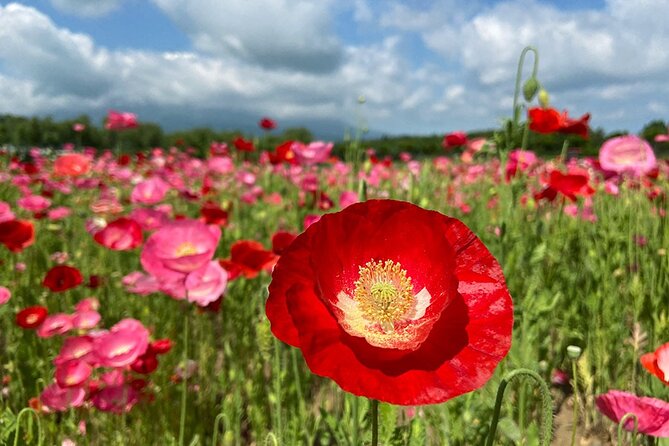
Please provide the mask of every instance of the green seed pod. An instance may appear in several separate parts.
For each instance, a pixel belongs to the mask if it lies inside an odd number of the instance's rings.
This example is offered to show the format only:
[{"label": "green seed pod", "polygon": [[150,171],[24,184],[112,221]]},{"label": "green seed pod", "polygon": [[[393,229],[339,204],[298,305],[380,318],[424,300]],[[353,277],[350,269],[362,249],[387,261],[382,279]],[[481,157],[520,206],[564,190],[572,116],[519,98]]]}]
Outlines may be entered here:
[{"label": "green seed pod", "polygon": [[574,345],[570,345],[568,346],[567,347],[567,354],[569,358],[573,360],[577,360],[580,356],[582,352],[582,349],[578,346]]},{"label": "green seed pod", "polygon": [[540,84],[536,78],[533,76],[524,83],[523,88],[523,93],[524,97],[527,102],[531,102],[536,95],[540,88]]}]

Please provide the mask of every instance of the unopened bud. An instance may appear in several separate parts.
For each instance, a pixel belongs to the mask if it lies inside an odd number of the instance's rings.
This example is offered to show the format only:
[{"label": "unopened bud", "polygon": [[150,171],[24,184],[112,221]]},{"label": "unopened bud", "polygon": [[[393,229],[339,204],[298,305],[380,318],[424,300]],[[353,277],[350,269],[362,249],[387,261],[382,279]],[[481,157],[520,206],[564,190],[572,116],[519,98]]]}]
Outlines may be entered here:
[{"label": "unopened bud", "polygon": [[536,77],[533,76],[524,83],[523,88],[523,93],[524,97],[527,102],[531,102],[539,90],[540,85]]},{"label": "unopened bud", "polygon": [[574,345],[571,345],[567,346],[567,355],[570,359],[575,360],[576,360],[581,356],[582,350],[579,346]]},{"label": "unopened bud", "polygon": [[548,93],[545,89],[541,88],[538,94],[538,99],[539,103],[542,107],[546,108],[548,107],[550,102],[550,98]]}]

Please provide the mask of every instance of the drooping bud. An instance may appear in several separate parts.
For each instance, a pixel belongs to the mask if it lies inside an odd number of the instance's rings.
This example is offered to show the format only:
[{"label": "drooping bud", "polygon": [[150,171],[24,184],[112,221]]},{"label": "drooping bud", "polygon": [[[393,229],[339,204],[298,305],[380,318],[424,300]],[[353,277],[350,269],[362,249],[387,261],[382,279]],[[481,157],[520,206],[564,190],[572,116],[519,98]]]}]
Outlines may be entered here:
[{"label": "drooping bud", "polygon": [[547,108],[548,107],[550,102],[550,98],[548,93],[545,89],[541,88],[538,95],[538,99],[539,103],[543,108]]},{"label": "drooping bud", "polygon": [[523,96],[527,102],[531,102],[536,95],[540,88],[540,84],[536,78],[536,77],[532,76],[524,83],[523,88]]}]

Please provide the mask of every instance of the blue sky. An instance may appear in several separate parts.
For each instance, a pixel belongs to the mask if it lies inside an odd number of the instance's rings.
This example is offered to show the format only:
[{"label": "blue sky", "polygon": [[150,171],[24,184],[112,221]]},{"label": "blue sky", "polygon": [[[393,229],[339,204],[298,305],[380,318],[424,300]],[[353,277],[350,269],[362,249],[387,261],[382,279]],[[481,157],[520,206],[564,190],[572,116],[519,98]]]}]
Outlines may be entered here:
[{"label": "blue sky", "polygon": [[[364,116],[368,128],[384,133],[418,134],[493,128],[510,113],[516,60],[524,45],[535,45],[540,51],[539,79],[551,95],[553,106],[577,116],[590,111],[593,125],[611,131],[621,129],[637,131],[651,119],[669,120],[669,86],[665,78],[669,70],[669,29],[664,21],[669,14],[669,0],[467,0],[229,0],[51,0],[0,3],[0,113],[70,117],[86,112],[98,120],[111,108],[138,113],[140,120],[157,122],[170,129],[207,125],[222,129],[252,127],[260,116],[273,116],[282,127],[304,124],[335,136]],[[362,107],[356,101],[361,94],[367,99]]]}]

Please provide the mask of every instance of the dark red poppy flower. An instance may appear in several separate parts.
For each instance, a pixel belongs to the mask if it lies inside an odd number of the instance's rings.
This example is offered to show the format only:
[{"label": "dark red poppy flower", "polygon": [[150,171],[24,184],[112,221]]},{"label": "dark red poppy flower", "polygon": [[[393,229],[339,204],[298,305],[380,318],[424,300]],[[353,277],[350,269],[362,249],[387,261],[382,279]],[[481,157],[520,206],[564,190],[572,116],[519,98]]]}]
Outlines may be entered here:
[{"label": "dark red poppy flower", "polygon": [[256,241],[248,240],[242,240],[234,243],[231,247],[231,255],[229,259],[220,260],[219,262],[224,269],[228,272],[228,280],[233,280],[241,275],[248,279],[256,277],[262,270],[270,270],[276,262],[277,256],[272,252],[265,249],[262,244]]},{"label": "dark red poppy flower", "polygon": [[17,313],[16,318],[16,324],[22,328],[27,329],[33,329],[39,327],[47,317],[48,313],[47,309],[42,306],[32,306],[24,309]]},{"label": "dark red poppy flower", "polygon": [[272,237],[272,250],[275,254],[280,255],[282,254],[284,250],[288,247],[297,236],[296,234],[286,231],[277,231]]},{"label": "dark red poppy flower", "polygon": [[108,223],[102,230],[95,233],[93,237],[97,243],[109,249],[119,251],[131,250],[139,247],[142,243],[143,239],[141,226],[135,220],[128,218],[122,217]]},{"label": "dark red poppy flower", "polygon": [[391,200],[372,200],[351,205],[339,212],[325,215],[296,238],[279,259],[272,276],[266,308],[272,331],[280,340],[299,348],[313,373],[331,378],[345,390],[357,395],[401,405],[417,405],[439,403],[483,386],[510,349],[513,321],[512,302],[499,264],[478,238],[459,220],[403,202]]},{"label": "dark red poppy flower", "polygon": [[642,355],[640,361],[644,368],[661,380],[664,384],[669,385],[669,342],[661,346],[653,352]]},{"label": "dark red poppy flower", "polygon": [[150,345],[150,349],[157,354],[164,354],[168,353],[171,349],[173,345],[171,339],[167,338],[162,338],[164,339],[160,339],[153,341]]},{"label": "dark red poppy flower", "polygon": [[247,140],[240,136],[239,136],[234,139],[233,144],[235,148],[239,151],[244,152],[253,152],[255,149],[255,147],[252,140]]},{"label": "dark red poppy flower", "polygon": [[263,117],[259,122],[258,124],[260,128],[267,131],[275,129],[277,125],[276,121],[266,117]]},{"label": "dark red poppy flower", "polygon": [[11,220],[0,223],[0,243],[4,244],[11,252],[20,252],[27,247],[33,244],[35,235],[33,223],[29,221],[19,220]]},{"label": "dark red poppy flower", "polygon": [[226,226],[228,222],[228,212],[215,203],[211,202],[207,202],[202,205],[200,210],[200,214],[202,217],[202,219],[206,224],[211,225]]},{"label": "dark red poppy flower", "polygon": [[453,132],[448,134],[444,136],[442,143],[442,147],[449,150],[457,147],[466,145],[468,140],[466,133],[458,131],[459,132]]},{"label": "dark red poppy flower", "polygon": [[144,374],[149,374],[153,372],[157,369],[158,365],[158,360],[155,353],[152,351],[147,351],[146,353],[138,357],[131,365],[131,369],[137,373]]},{"label": "dark red poppy flower", "polygon": [[57,265],[50,269],[47,273],[43,281],[43,286],[54,292],[62,292],[76,287],[83,282],[83,277],[80,271],[73,267],[65,265]]},{"label": "dark red poppy flower", "polygon": [[547,134],[558,132],[568,134],[575,134],[588,139],[588,125],[591,114],[585,114],[578,119],[573,119],[569,117],[566,111],[562,113],[552,108],[535,107],[528,109],[529,129],[538,133]]}]

